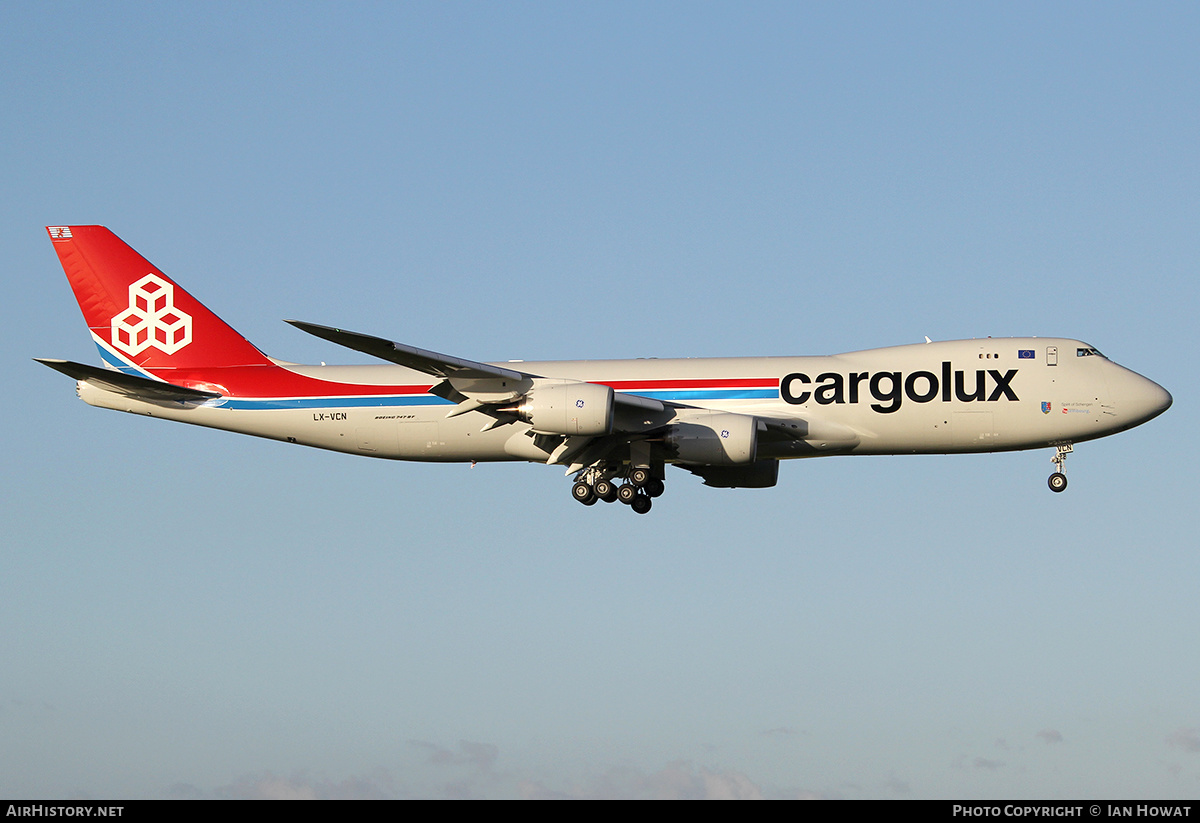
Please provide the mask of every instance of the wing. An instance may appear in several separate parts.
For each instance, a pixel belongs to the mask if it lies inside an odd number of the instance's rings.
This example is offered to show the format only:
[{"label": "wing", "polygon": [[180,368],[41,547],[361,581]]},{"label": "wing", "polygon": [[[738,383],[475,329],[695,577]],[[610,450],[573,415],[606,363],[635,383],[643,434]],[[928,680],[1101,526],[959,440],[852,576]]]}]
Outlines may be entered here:
[{"label": "wing", "polygon": [[769,416],[757,416],[758,429],[757,448],[759,454],[769,454],[777,458],[816,456],[849,451],[859,443],[863,433],[842,424],[824,420],[813,419],[797,414],[780,413],[776,410]]},{"label": "wing", "polygon": [[[554,387],[560,393],[567,387],[563,400],[592,402],[596,397],[596,389],[588,390],[581,387],[595,385],[578,381],[544,378],[534,374],[427,350],[369,335],[296,320],[287,320],[290,324],[306,332],[345,347],[440,378],[442,382],[432,387],[430,392],[459,404],[446,416],[451,417],[475,410],[496,414],[512,410],[501,408],[539,392],[544,396]],[[627,425],[644,428],[653,420],[666,414],[667,406],[657,400],[619,392],[611,392],[615,415]],[[569,396],[572,385],[576,392],[591,393],[591,398]]]},{"label": "wing", "polygon": [[494,379],[518,382],[533,376],[515,370],[460,358],[394,342],[378,337],[296,320],[287,320],[290,324],[308,333],[337,344],[396,364],[441,378]]},{"label": "wing", "polygon": [[[859,433],[845,426],[772,409],[765,414],[720,411],[620,392],[603,385],[552,378],[434,352],[359,333],[298,321],[287,321],[301,330],[360,352],[443,379],[429,391],[456,403],[447,418],[475,410],[492,417],[484,430],[520,420],[532,424],[529,433],[548,454],[547,463],[565,465],[569,475],[590,466],[645,464],[664,459],[698,471],[711,486],[773,486],[779,457],[801,457],[848,450],[858,443]],[[769,455],[768,459],[755,461],[755,455]]]},{"label": "wing", "polygon": [[[739,466],[753,454],[770,454],[772,458],[808,456],[846,450],[858,443],[859,433],[845,426],[772,410],[765,414],[718,411],[616,391],[607,386],[539,375],[426,350],[368,335],[300,321],[287,321],[301,330],[346,347],[442,379],[429,392],[457,403],[447,418],[475,410],[492,417],[484,430],[520,420],[531,423],[530,434],[549,455],[546,463],[566,465],[570,474],[588,466],[624,461],[646,463],[654,451],[680,464],[707,467],[702,471],[733,473],[737,476],[705,477],[720,484],[763,484],[770,478],[757,470],[752,478],[741,468],[720,469],[712,466]],[[587,417],[575,409],[587,409]]]}]

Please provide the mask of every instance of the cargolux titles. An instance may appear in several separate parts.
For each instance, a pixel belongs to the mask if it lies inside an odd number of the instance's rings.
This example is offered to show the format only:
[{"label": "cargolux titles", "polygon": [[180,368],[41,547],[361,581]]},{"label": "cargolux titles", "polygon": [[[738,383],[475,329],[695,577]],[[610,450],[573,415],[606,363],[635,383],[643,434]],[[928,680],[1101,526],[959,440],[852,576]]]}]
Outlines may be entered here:
[{"label": "cargolux titles", "polygon": [[852,372],[846,375],[832,372],[821,373],[813,380],[806,374],[794,371],[780,380],[780,396],[788,403],[801,406],[811,399],[820,405],[858,403],[862,384],[876,402],[870,405],[875,412],[889,414],[899,410],[905,397],[916,403],[926,403],[938,399],[945,403],[955,399],[961,402],[993,402],[1001,399],[1019,401],[1010,384],[1019,371],[1014,368],[1003,373],[993,369],[975,371],[973,383],[969,387],[965,370],[953,370],[950,361],[942,361],[940,375],[922,369],[908,374],[899,371],[883,372]]}]

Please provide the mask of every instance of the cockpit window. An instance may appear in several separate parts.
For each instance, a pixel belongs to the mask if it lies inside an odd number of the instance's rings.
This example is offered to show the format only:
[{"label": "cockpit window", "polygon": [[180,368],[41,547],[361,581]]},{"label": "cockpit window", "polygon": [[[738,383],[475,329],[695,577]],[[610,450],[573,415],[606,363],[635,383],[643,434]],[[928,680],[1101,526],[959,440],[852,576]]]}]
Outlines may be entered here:
[{"label": "cockpit window", "polygon": [[1099,351],[1092,347],[1079,347],[1077,350],[1077,357],[1094,356],[1104,356]]}]

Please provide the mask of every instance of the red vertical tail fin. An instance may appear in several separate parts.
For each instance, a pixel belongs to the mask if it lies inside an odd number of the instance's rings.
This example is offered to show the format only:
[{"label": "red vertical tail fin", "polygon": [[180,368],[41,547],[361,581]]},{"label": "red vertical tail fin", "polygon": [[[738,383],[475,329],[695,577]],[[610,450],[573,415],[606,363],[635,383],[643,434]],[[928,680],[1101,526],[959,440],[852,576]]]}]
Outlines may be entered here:
[{"label": "red vertical tail fin", "polygon": [[271,364],[268,358],[241,335],[104,226],[59,226],[46,228],[93,337],[105,361],[119,369],[195,368]]}]

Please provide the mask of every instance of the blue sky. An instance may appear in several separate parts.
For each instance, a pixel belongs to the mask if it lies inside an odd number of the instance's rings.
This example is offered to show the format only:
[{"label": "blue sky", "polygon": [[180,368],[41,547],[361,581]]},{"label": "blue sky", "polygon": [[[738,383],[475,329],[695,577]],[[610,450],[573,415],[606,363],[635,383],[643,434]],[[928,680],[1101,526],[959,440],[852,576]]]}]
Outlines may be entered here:
[{"label": "blue sky", "polygon": [[[0,579],[0,797],[434,796],[1103,797],[1196,797],[1200,784],[1195,352],[1200,213],[1200,14],[1192,4],[601,4],[48,4],[0,6],[0,236],[8,282],[1,367],[10,393],[0,502],[5,536]],[[439,466],[371,461],[89,409],[33,357],[96,358],[43,225],[106,224],[267,352],[294,361],[366,362],[278,322],[285,317],[345,326],[477,360],[819,354],[936,339],[1034,334],[1078,337],[1170,389],[1174,408],[1147,426],[1076,449],[1065,495],[1046,490],[1050,451],[978,456],[832,459],[785,463],[776,489],[728,492],[676,471],[650,516],[572,503],[562,471],[529,465]]]}]

